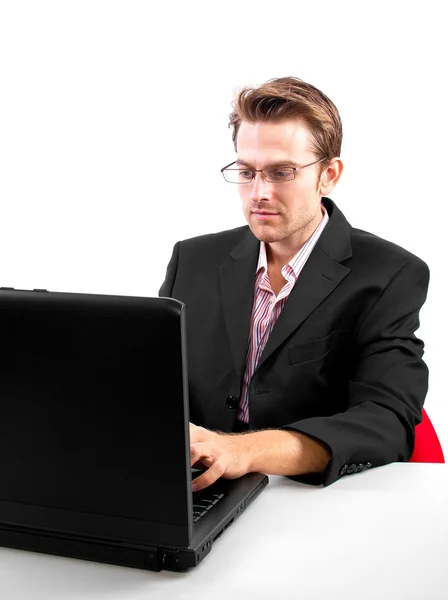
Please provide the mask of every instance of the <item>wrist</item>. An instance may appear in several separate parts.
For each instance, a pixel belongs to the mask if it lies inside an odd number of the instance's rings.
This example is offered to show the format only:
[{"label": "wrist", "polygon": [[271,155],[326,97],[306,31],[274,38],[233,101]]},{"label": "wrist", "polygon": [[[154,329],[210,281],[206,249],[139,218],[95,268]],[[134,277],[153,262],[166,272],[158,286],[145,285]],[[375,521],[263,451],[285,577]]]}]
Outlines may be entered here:
[{"label": "wrist", "polygon": [[220,434],[226,437],[228,442],[232,449],[232,453],[235,455],[235,459],[241,466],[246,473],[252,472],[253,462],[253,455],[251,451],[252,444],[251,444],[250,436],[254,434],[240,433],[235,433],[231,434]]}]

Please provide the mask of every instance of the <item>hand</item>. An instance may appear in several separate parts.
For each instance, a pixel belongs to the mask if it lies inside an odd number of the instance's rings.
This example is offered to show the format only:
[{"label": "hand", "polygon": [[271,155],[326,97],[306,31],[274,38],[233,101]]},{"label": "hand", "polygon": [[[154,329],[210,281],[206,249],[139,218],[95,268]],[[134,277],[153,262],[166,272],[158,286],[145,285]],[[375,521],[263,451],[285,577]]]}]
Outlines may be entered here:
[{"label": "hand", "polygon": [[234,479],[242,476],[248,472],[248,465],[241,441],[241,436],[220,434],[195,425],[190,422],[190,440],[191,466],[197,468],[205,467],[207,470],[193,481],[193,491],[204,489],[214,483],[218,478],[222,477],[226,479]]}]

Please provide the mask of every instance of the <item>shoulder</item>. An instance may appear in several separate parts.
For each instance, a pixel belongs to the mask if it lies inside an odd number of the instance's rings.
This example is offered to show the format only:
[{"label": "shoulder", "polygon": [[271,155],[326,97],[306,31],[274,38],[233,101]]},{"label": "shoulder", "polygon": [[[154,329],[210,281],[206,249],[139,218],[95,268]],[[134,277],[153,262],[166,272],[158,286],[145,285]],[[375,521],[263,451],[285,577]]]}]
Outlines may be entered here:
[{"label": "shoulder", "polygon": [[179,244],[179,249],[181,254],[190,258],[194,258],[199,256],[203,258],[208,257],[213,260],[226,256],[242,241],[249,237],[254,237],[247,225],[232,229],[198,236],[182,240]]},{"label": "shoulder", "polygon": [[330,218],[317,244],[327,255],[358,273],[363,273],[364,275],[377,276],[382,280],[387,281],[407,265],[426,272],[428,268],[424,261],[406,249],[393,242],[367,231],[352,226],[335,203],[330,198],[322,198]]},{"label": "shoulder", "polygon": [[234,243],[238,243],[239,240],[243,238],[250,228],[246,225],[243,226],[227,230],[206,234],[185,239],[181,242],[184,246],[191,247],[199,246],[201,247],[212,246],[217,243],[221,245],[228,245]]},{"label": "shoulder", "polygon": [[404,248],[393,242],[361,229],[351,227],[352,258],[354,263],[363,265],[367,268],[374,270],[377,268],[391,272],[396,272],[408,265],[428,272],[428,266],[422,259]]}]

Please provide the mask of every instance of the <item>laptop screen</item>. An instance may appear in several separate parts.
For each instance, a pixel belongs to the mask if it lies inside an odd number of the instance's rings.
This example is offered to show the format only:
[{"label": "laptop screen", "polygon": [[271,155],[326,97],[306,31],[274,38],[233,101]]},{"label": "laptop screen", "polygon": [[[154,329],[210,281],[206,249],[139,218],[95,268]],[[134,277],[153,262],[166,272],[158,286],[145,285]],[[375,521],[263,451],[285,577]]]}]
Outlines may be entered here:
[{"label": "laptop screen", "polygon": [[[188,400],[181,316],[182,304],[174,300],[50,293],[10,292],[0,295],[0,500],[78,511],[185,525],[188,518],[186,467],[189,463],[189,451],[185,444],[185,429],[188,425]],[[179,503],[169,499],[181,495],[183,510],[179,510]]]}]

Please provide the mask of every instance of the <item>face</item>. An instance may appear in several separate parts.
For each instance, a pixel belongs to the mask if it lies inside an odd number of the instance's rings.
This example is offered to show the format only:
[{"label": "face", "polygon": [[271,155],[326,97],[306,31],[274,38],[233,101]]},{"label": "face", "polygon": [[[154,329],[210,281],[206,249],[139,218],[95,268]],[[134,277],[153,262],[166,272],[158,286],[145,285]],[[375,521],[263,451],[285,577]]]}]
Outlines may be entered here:
[{"label": "face", "polygon": [[[322,218],[321,205],[322,188],[320,184],[323,178],[318,178],[320,163],[296,172],[294,180],[280,183],[268,183],[262,173],[256,173],[255,179],[251,183],[238,185],[245,217],[252,232],[260,240],[266,243],[281,246],[300,247],[312,233]],[[237,136],[237,168],[266,169],[274,163],[279,166],[299,166],[311,163],[320,158],[312,151],[311,134],[302,118],[278,123],[252,122],[242,121]]]}]

